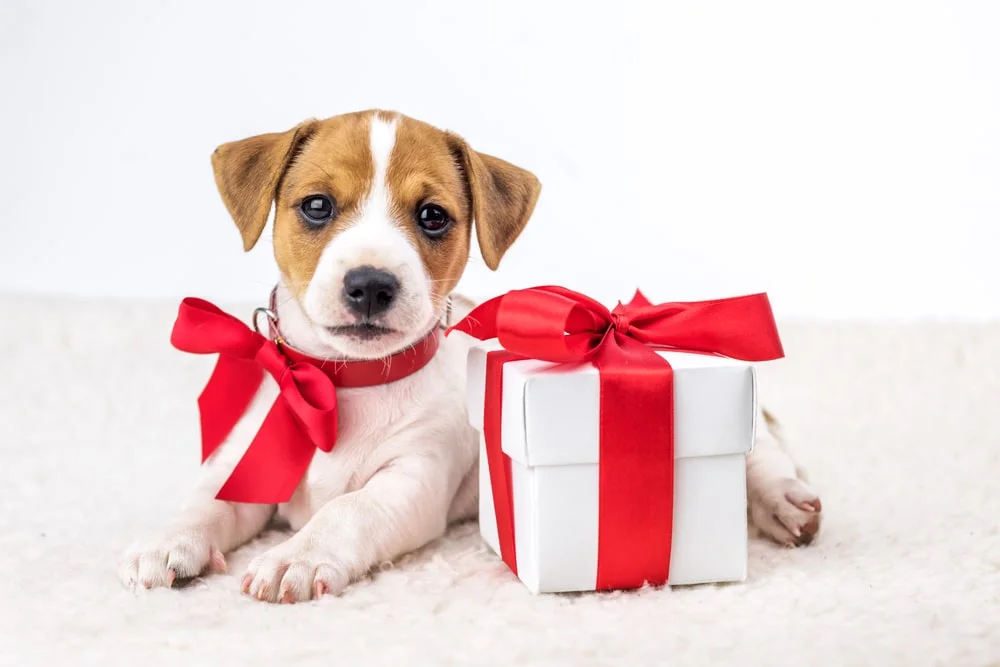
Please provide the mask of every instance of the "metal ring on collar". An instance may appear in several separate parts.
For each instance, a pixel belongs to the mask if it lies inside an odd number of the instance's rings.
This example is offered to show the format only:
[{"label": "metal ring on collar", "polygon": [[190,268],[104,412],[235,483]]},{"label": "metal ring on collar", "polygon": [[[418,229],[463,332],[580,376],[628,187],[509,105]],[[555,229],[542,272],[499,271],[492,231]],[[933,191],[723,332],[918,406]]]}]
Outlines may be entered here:
[{"label": "metal ring on collar", "polygon": [[[265,307],[258,307],[253,312],[252,322],[254,329],[257,333],[270,339],[278,330],[278,319],[276,313],[270,309]],[[267,332],[262,331],[259,325],[259,317],[262,313],[267,318],[268,322]]]}]

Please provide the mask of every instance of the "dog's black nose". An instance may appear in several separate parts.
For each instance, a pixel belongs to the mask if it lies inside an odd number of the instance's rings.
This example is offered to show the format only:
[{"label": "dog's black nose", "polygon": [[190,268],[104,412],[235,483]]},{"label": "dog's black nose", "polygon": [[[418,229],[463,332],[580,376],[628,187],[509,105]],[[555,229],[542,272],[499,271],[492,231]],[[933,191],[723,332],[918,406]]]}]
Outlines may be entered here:
[{"label": "dog's black nose", "polygon": [[364,266],[349,270],[345,275],[343,298],[350,309],[363,318],[374,318],[389,309],[399,288],[399,281],[393,274],[370,266]]}]

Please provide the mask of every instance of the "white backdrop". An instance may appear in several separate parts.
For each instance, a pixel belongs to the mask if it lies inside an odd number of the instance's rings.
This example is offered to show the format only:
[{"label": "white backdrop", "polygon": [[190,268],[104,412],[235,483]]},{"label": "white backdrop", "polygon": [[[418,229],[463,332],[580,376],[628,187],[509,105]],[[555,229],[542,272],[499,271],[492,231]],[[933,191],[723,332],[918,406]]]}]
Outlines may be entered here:
[{"label": "white backdrop", "polygon": [[448,1],[148,2],[1,0],[0,23],[0,288],[99,296],[172,298],[192,293],[219,300],[259,299],[274,276],[268,243],[245,256],[214,189],[208,155],[222,141],[288,128],[302,119],[373,107],[396,109],[463,134],[474,146],[536,171],[545,186],[535,217],[497,275],[475,259],[462,285],[476,296],[538,283],[564,283],[610,303],[640,285],[655,299],[688,299],[769,290],[779,317],[998,317],[1000,304],[1000,2],[679,3],[635,2]]}]

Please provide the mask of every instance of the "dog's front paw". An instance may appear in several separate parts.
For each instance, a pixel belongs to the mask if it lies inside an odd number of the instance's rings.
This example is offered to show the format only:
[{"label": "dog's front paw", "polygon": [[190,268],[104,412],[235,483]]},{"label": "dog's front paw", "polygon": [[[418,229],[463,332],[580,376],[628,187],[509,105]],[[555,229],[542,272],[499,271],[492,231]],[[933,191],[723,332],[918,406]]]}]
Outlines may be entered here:
[{"label": "dog's front paw", "polygon": [[750,498],[750,510],[752,523],[761,533],[779,543],[791,547],[809,545],[817,536],[820,528],[822,505],[819,497],[804,481],[793,478],[777,478],[767,482],[752,492]]},{"label": "dog's front paw", "polygon": [[333,559],[307,546],[303,546],[304,541],[295,536],[284,543],[278,545],[253,559],[250,563],[241,585],[243,593],[262,601],[288,603],[300,602],[319,598],[325,594],[337,595],[351,582],[347,570]]},{"label": "dog's front paw", "polygon": [[192,578],[207,572],[226,572],[226,562],[220,550],[214,547],[201,531],[180,530],[167,534],[158,540],[134,546],[123,554],[119,566],[119,576],[123,584],[129,588],[172,587],[176,581]]}]

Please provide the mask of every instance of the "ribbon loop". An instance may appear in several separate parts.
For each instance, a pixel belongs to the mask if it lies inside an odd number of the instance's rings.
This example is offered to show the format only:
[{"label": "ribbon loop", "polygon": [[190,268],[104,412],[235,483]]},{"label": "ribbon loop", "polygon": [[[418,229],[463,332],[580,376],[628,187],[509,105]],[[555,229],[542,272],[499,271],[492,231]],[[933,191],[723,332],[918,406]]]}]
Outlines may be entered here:
[{"label": "ribbon loop", "polygon": [[329,378],[316,367],[301,362],[288,367],[287,372],[279,382],[283,396],[310,440],[316,447],[326,452],[331,451],[335,443],[338,423],[337,414],[337,401],[335,389]]},{"label": "ribbon loop", "polygon": [[198,354],[226,354],[242,358],[251,357],[266,339],[248,328],[243,322],[207,301],[191,297],[183,299],[171,335],[171,344],[176,348],[183,351]]},{"label": "ribbon loop", "polygon": [[539,359],[556,362],[582,361],[591,353],[606,331],[610,321],[607,315],[565,293],[537,289],[511,292],[503,298],[496,316],[496,328],[499,341],[507,350]]}]

